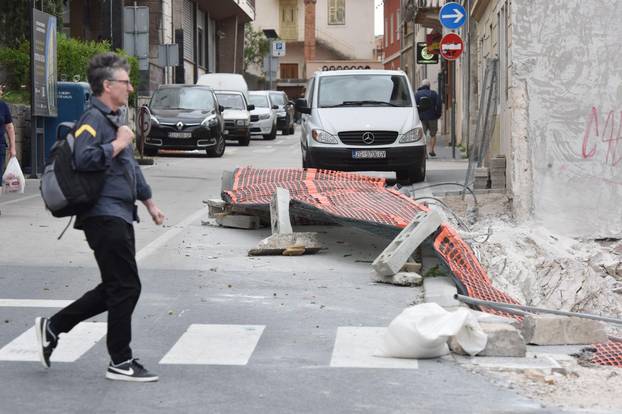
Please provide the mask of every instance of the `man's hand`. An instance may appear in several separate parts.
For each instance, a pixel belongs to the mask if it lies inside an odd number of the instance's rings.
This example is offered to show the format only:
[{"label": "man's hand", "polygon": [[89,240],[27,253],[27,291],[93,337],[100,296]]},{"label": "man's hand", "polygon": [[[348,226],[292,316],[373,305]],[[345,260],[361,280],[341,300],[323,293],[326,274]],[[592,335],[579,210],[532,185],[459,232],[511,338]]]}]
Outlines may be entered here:
[{"label": "man's hand", "polygon": [[134,139],[134,133],[128,126],[124,125],[119,127],[117,131],[116,139],[112,142],[113,148],[113,157],[117,155],[124,149],[132,143]]},{"label": "man's hand", "polygon": [[160,225],[164,222],[165,216],[163,212],[156,206],[152,199],[148,199],[148,200],[143,201],[143,203],[146,207],[153,220],[156,225]]}]

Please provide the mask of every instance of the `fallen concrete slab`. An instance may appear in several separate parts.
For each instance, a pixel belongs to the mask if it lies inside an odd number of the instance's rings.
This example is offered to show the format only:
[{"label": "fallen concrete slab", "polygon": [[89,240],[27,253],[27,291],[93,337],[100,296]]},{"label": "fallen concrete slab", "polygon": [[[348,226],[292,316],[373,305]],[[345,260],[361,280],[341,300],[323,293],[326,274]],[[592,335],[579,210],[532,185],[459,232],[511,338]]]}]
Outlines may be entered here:
[{"label": "fallen concrete slab", "polygon": [[272,197],[270,205],[270,211],[272,234],[286,234],[293,233],[293,231],[290,219],[290,210],[289,212],[290,196],[289,191],[283,188],[277,187]]},{"label": "fallen concrete slab", "polygon": [[399,272],[394,275],[388,276],[383,276],[376,274],[378,273],[373,272],[372,280],[375,282],[382,283],[391,284],[399,286],[418,286],[422,285],[423,281],[423,277],[419,274],[415,272]]},{"label": "fallen concrete slab", "polygon": [[523,321],[522,332],[526,342],[530,344],[541,345],[560,345],[589,344],[599,342],[606,342],[608,339],[604,324],[598,321],[584,318],[562,316],[556,315],[526,315]]},{"label": "fallen concrete slab", "polygon": [[226,213],[215,213],[215,219],[218,224],[224,227],[243,229],[256,229],[262,227],[261,221],[259,217],[255,216],[229,213],[225,212]]},{"label": "fallen concrete slab", "polygon": [[274,234],[264,239],[254,248],[249,250],[248,255],[250,256],[269,255],[282,255],[287,249],[294,250],[304,249],[303,253],[315,254],[323,248],[318,238],[318,234],[314,232],[295,232],[297,233],[281,234]]}]

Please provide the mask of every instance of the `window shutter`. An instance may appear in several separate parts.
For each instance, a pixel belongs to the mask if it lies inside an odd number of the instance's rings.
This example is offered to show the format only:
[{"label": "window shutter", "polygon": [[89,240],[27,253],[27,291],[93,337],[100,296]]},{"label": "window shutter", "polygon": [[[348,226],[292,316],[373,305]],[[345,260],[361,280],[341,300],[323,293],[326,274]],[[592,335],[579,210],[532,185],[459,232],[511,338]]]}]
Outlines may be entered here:
[{"label": "window shutter", "polygon": [[183,7],[183,19],[182,26],[184,34],[183,42],[184,54],[184,58],[194,62],[194,38],[193,34],[194,30],[194,26],[193,22],[194,18],[194,3],[189,0],[184,0]]}]

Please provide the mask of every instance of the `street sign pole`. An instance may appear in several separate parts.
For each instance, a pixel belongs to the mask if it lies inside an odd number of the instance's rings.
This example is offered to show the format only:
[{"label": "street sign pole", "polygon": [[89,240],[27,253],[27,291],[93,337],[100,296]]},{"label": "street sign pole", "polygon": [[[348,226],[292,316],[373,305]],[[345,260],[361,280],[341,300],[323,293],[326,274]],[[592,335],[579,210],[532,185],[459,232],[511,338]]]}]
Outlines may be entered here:
[{"label": "street sign pole", "polygon": [[271,37],[269,40],[269,46],[268,61],[269,59],[268,66],[268,73],[269,71],[268,77],[269,81],[268,88],[270,90],[272,90],[272,55],[273,41]]}]

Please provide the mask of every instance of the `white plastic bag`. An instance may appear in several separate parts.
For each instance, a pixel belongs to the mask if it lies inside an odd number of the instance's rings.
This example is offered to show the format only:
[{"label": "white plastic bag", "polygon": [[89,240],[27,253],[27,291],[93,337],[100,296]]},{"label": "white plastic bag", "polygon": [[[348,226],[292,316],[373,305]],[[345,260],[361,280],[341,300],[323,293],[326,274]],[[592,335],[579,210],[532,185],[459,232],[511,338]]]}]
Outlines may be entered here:
[{"label": "white plastic bag", "polygon": [[10,192],[15,192],[24,193],[25,185],[25,178],[23,174],[18,161],[16,157],[12,157],[9,161],[3,175],[3,192],[7,193]]},{"label": "white plastic bag", "polygon": [[465,351],[471,355],[481,352],[486,346],[487,336],[480,327],[474,315],[467,308],[460,308],[451,313],[435,303],[424,303],[407,308],[390,323],[381,348],[377,354],[379,356],[405,358],[432,358],[442,356],[449,353],[447,342],[450,336],[454,336]]}]

